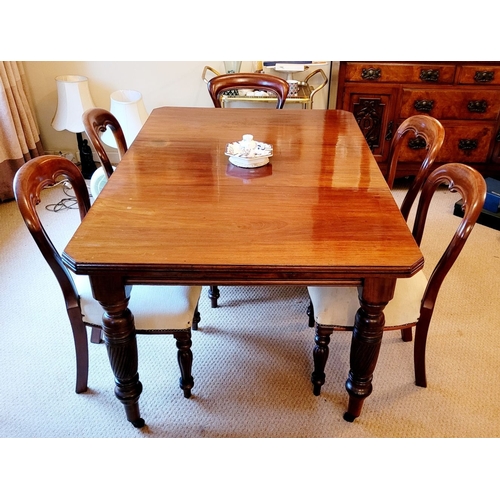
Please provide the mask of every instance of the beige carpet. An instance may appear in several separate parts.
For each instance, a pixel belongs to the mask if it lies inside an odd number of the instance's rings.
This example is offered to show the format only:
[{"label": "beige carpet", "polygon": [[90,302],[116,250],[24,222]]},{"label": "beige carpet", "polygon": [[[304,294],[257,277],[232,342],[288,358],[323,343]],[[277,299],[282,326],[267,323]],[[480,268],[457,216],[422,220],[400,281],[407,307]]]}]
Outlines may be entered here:
[{"label": "beige carpet", "polygon": [[[183,398],[178,381],[175,341],[169,336],[139,337],[139,372],[144,388],[139,404],[147,426],[138,430],[126,421],[122,406],[113,395],[113,380],[104,345],[90,345],[89,392],[79,395],[74,392],[75,376],[74,354],[69,325],[56,282],[25,228],[14,202],[0,204],[0,307],[1,329],[0,368],[0,436],[16,438],[49,437],[143,437],[148,438],[205,437],[321,438],[442,437],[500,437],[500,311],[500,232],[477,224],[466,247],[442,289],[431,328],[428,345],[428,389],[418,388],[413,383],[412,344],[403,343],[396,332],[385,334],[373,384],[375,390],[366,401],[361,417],[351,424],[342,419],[348,401],[344,385],[348,371],[350,333],[333,336],[322,396],[314,398],[310,381],[314,330],[307,327],[306,309],[308,298],[304,287],[221,287],[220,308],[212,311],[204,289],[200,306],[202,320],[199,331],[193,333],[195,387],[191,399]],[[439,257],[438,247],[459,219],[450,214],[457,195],[443,191],[438,194],[422,248],[429,267]],[[58,228],[58,245],[62,246],[71,233],[69,227],[78,218],[76,210],[49,211],[42,209],[48,225]],[[59,187],[52,190],[46,203],[57,201],[64,196]],[[401,199],[402,191],[395,188],[395,197]]]}]

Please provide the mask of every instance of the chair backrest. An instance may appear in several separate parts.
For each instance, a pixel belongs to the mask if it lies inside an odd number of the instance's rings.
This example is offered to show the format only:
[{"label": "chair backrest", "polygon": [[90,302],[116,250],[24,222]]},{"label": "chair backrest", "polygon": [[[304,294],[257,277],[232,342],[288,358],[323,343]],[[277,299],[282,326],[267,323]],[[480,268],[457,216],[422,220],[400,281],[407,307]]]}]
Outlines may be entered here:
[{"label": "chair backrest", "polygon": [[272,75],[260,73],[231,73],[213,77],[207,84],[208,90],[215,107],[220,109],[221,105],[221,95],[224,91],[232,89],[255,89],[274,92],[277,97],[277,109],[283,109],[289,90],[289,85],[287,81],[279,77]]},{"label": "chair backrest", "polygon": [[63,263],[60,255],[44,228],[37,212],[36,206],[40,203],[40,193],[44,188],[53,186],[62,179],[69,182],[73,188],[78,204],[80,217],[82,221],[90,207],[90,200],[85,180],[76,165],[66,158],[54,155],[47,155],[34,158],[25,163],[17,172],[14,178],[14,195],[21,214],[31,234],[45,259],[56,276],[68,308],[73,308],[79,305],[78,293],[70,273]]},{"label": "chair backrest", "polygon": [[411,132],[416,139],[420,137],[425,140],[427,149],[426,155],[405,197],[401,206],[401,211],[405,220],[407,220],[410,210],[424,182],[430,171],[430,168],[435,160],[440,150],[444,140],[445,134],[444,128],[440,122],[434,118],[426,115],[415,115],[406,119],[398,128],[391,144],[389,155],[389,167],[386,179],[390,188],[393,187],[398,161],[404,137]]},{"label": "chair backrest", "polygon": [[128,148],[123,131],[118,121],[114,115],[105,109],[99,108],[92,108],[83,113],[82,118],[86,133],[99,157],[108,178],[113,174],[113,167],[105,150],[101,139],[101,135],[109,127],[113,135],[117,145],[120,158],[125,154]]},{"label": "chair backrest", "polygon": [[448,163],[437,168],[429,174],[423,186],[420,197],[413,227],[413,235],[418,245],[420,245],[431,200],[433,195],[438,187],[443,184],[448,184],[448,189],[452,192],[459,192],[462,197],[464,213],[463,217],[458,225],[450,243],[437,264],[428,282],[427,288],[422,302],[423,308],[428,309],[429,304],[433,306],[440,287],[446,275],[456,260],[471,232],[482,210],[486,196],[487,189],[485,180],[477,171],[469,166],[458,163]]}]

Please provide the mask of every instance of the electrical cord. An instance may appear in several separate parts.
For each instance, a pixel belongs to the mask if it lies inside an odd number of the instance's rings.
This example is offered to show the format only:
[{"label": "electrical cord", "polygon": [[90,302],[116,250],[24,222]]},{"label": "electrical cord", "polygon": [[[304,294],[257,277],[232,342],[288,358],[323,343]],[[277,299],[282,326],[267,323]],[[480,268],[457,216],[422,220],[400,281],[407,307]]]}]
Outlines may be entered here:
[{"label": "electrical cord", "polygon": [[73,192],[72,188],[67,181],[61,181],[51,186],[51,189],[62,185],[64,194],[68,197],[62,199],[57,203],[53,204],[49,204],[45,206],[46,210],[54,212],[58,212],[63,210],[74,209],[78,209],[78,205],[76,197],[69,192]]}]

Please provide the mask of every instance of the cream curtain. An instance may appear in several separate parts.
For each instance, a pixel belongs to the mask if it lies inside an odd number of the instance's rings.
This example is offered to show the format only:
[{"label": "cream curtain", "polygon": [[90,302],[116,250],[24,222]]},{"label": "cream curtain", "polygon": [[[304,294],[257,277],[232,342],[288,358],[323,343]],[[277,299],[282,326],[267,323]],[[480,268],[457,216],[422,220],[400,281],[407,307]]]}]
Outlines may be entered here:
[{"label": "cream curtain", "polygon": [[29,100],[24,70],[22,62],[0,62],[0,202],[14,198],[12,184],[15,173],[25,162],[32,158],[43,154],[39,132]]}]

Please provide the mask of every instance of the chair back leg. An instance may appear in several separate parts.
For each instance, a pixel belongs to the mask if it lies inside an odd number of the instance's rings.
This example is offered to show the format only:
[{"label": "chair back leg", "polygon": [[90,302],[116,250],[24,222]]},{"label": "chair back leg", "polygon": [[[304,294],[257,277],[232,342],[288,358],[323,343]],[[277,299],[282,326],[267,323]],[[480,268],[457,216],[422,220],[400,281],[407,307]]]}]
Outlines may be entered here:
[{"label": "chair back leg", "polygon": [[76,377],[76,393],[81,393],[87,391],[89,360],[88,349],[87,330],[85,325],[82,320],[81,309],[78,307],[68,309],[67,311],[73,334],[75,349],[77,370]]},{"label": "chair back leg", "polygon": [[429,327],[432,317],[433,309],[422,308],[420,317],[415,330],[414,357],[415,382],[417,386],[423,387],[427,387],[425,359],[426,349],[426,344]]}]

